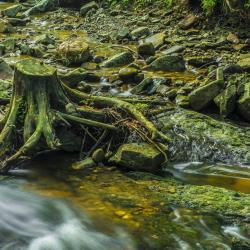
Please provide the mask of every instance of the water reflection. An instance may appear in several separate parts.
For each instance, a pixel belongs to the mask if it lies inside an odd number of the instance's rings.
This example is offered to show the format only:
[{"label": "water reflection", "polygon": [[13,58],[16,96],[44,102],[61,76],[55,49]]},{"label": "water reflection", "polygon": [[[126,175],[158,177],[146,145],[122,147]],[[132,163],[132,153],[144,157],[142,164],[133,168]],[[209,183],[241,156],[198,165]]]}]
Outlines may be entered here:
[{"label": "water reflection", "polygon": [[171,167],[166,167],[165,170],[172,173],[175,177],[181,180],[192,184],[199,185],[211,185],[215,186],[224,187],[230,189],[247,193],[250,193],[250,166],[246,166],[228,165],[220,163],[216,164],[211,164],[200,162],[190,162],[186,163],[182,163],[176,164]]}]

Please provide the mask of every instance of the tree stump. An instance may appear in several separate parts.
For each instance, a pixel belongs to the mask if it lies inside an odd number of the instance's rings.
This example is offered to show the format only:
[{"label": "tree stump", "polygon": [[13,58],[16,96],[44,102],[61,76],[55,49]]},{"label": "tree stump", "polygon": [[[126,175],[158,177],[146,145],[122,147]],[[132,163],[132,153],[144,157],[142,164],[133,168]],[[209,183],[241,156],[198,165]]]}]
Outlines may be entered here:
[{"label": "tree stump", "polygon": [[[15,163],[20,157],[38,152],[44,149],[58,149],[62,148],[62,143],[57,135],[57,124],[62,121],[67,124],[73,123],[79,125],[94,127],[103,130],[117,131],[119,125],[112,125],[112,119],[101,123],[93,114],[95,112],[88,112],[92,115],[86,117],[88,111],[78,106],[77,102],[86,100],[105,108],[111,108],[115,106],[118,109],[124,111],[148,131],[143,137],[160,149],[159,145],[156,141],[157,137],[168,142],[168,137],[160,133],[150,121],[146,119],[142,113],[136,109],[129,103],[112,97],[92,96],[70,88],[61,82],[57,76],[56,69],[32,58],[27,60],[23,60],[17,63],[15,68],[13,84],[13,90],[9,110],[1,123],[2,130],[0,136],[0,156],[2,160],[1,167],[3,171],[8,171],[9,167]],[[76,112],[73,114],[67,113],[67,108],[70,104]]]}]

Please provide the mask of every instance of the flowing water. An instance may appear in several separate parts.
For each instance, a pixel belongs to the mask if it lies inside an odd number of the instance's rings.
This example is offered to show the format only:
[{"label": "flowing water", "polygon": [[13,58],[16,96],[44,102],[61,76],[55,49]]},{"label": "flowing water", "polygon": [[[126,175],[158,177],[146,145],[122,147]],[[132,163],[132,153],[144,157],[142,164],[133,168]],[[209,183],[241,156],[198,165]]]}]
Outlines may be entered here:
[{"label": "flowing water", "polygon": [[[164,181],[156,179],[148,179],[138,180],[112,167],[100,167],[79,173],[69,171],[72,162],[76,160],[75,156],[58,154],[42,155],[29,163],[18,167],[7,176],[1,177],[0,182],[0,249],[7,250],[104,250],[132,250],[136,249],[155,250],[167,249],[174,250],[205,250],[250,249],[250,227],[246,226],[247,222],[242,224],[226,220],[219,215],[198,209],[189,209],[176,205],[173,200],[169,201],[166,197],[173,195],[177,192],[174,185],[165,186]],[[204,185],[217,186],[250,194],[250,168],[246,166],[225,165],[191,161],[175,164],[166,170],[182,182],[177,183],[183,187],[183,182],[198,185]],[[40,35],[50,27],[50,23],[41,15],[32,18],[25,32],[18,32],[7,36],[16,38],[27,37],[32,40],[34,30]],[[85,38],[90,44],[91,49],[99,56],[111,56],[121,50],[106,44],[99,45],[96,41],[89,40],[85,31],[77,31],[77,35]],[[197,75],[193,72],[177,73],[159,73],[144,72],[147,76],[168,77],[178,80],[193,81]],[[107,77],[118,74],[118,69],[104,69],[92,71],[102,77],[98,87],[108,86]],[[72,35],[72,30],[59,30],[51,28],[51,34],[63,40]],[[122,88],[109,88],[110,94],[127,96],[131,95],[129,85]],[[13,64],[27,56],[14,54],[5,59],[8,63]],[[197,159],[207,150],[201,145],[204,151],[191,150],[196,153]],[[0,10],[4,9],[13,3],[0,2]],[[67,16],[65,22],[76,22],[76,18]],[[7,35],[0,35],[1,39]],[[62,67],[61,70],[68,70]]]}]

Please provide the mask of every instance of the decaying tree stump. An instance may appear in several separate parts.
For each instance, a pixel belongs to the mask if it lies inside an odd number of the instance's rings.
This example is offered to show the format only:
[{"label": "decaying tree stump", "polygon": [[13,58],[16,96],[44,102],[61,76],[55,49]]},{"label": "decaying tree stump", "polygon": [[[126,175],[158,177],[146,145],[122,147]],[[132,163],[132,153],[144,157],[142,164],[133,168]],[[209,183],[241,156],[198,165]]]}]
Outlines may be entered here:
[{"label": "decaying tree stump", "polygon": [[[56,69],[37,60],[31,59],[21,61],[16,64],[13,83],[13,91],[9,110],[5,117],[1,122],[0,147],[1,167],[2,171],[8,171],[11,165],[23,156],[39,152],[44,149],[58,149],[62,148],[62,143],[57,135],[57,126],[58,122],[62,121],[66,123],[71,123],[108,130],[115,131],[119,129],[119,122],[112,124],[112,118],[109,122],[101,122],[93,116],[94,109],[91,116],[86,117],[89,109],[85,110],[76,103],[83,101],[88,101],[94,106],[101,108],[110,108],[114,107],[121,112],[121,116],[125,114],[137,121],[146,132],[143,132],[144,139],[153,144],[166,155],[166,148],[159,142],[168,142],[169,138],[155,128],[154,124],[145,118],[143,114],[139,111],[130,103],[115,98],[89,95],[79,91],[70,88],[58,79]],[[73,106],[76,113],[72,114],[67,113],[67,108],[69,105]]]}]

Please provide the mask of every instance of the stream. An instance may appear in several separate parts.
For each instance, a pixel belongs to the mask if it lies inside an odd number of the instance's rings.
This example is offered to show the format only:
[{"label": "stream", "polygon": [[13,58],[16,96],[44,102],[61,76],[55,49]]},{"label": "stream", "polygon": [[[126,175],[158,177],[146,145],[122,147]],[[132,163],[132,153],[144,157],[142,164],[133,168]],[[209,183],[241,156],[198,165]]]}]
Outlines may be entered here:
[{"label": "stream", "polygon": [[[250,165],[224,164],[219,162],[193,161],[193,158],[188,161],[174,163],[167,167],[158,175],[139,172],[134,173],[121,171],[117,166],[101,166],[81,171],[73,171],[71,165],[79,159],[79,155],[60,152],[53,152],[39,155],[33,160],[14,166],[8,175],[0,176],[0,250],[138,250],[231,250],[245,250],[250,249],[250,207],[248,206],[250,190]],[[51,29],[50,34],[63,41],[73,35],[83,36],[96,55],[108,57],[123,50],[119,48],[114,48],[107,43],[100,44],[87,36],[85,31],[73,30]],[[0,38],[15,38],[22,39],[27,38],[32,45],[34,34],[41,34],[50,28],[49,17],[42,15],[36,15],[27,25],[23,32],[21,27],[14,33],[6,35],[0,34]],[[93,84],[94,93],[98,93],[105,88],[112,95],[127,96],[131,95],[129,84],[113,87],[106,81],[109,77],[118,75],[117,69],[112,68],[106,69],[102,68],[91,71],[101,77],[99,82]],[[179,81],[191,82],[199,75],[199,71],[190,70],[182,73],[144,72],[146,76],[166,77]],[[3,59],[13,66],[19,60],[31,56],[21,55],[19,51],[10,54]],[[76,22],[77,18],[65,14],[65,23]],[[0,11],[14,4],[0,1]],[[199,197],[193,203],[183,199],[187,193],[191,197]],[[213,201],[208,201],[206,192],[217,195]],[[69,68],[57,65],[60,72],[68,72]],[[55,64],[49,55],[43,59],[47,63]],[[238,200],[245,198],[246,202],[245,208]],[[232,210],[240,209],[239,214]],[[198,200],[201,194],[203,189],[204,195]],[[135,47],[130,45],[131,50]]]}]

